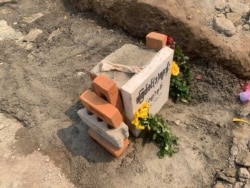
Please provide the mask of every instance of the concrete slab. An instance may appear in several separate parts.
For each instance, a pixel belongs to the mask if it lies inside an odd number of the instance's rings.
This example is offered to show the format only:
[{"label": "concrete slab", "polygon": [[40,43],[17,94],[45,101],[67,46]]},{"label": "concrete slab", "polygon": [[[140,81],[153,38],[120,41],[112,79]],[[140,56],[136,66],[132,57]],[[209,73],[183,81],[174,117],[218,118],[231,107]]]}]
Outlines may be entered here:
[{"label": "concrete slab", "polygon": [[[136,72],[140,69],[139,71],[148,64],[149,64],[157,52],[154,50],[144,49],[132,44],[125,44],[120,48],[109,55],[102,60],[91,70],[91,74],[94,76],[99,75],[103,75],[115,81],[119,89],[120,88],[136,73],[128,73],[134,70]],[[128,72],[124,72],[115,70],[106,71],[102,71],[103,67],[106,63],[118,64],[122,65],[127,66],[131,66],[131,69],[129,70],[130,67],[127,67],[127,71]],[[125,71],[126,67],[123,67],[123,70]]]},{"label": "concrete slab", "polygon": [[129,134],[128,127],[123,121],[121,124],[118,128],[114,129],[115,128],[110,129],[107,124],[103,121],[98,121],[98,118],[93,114],[94,115],[89,115],[86,108],[85,108],[78,110],[78,112],[77,113],[83,122],[94,131],[100,135],[104,138],[114,146],[118,148],[122,148],[124,140],[129,137]]}]

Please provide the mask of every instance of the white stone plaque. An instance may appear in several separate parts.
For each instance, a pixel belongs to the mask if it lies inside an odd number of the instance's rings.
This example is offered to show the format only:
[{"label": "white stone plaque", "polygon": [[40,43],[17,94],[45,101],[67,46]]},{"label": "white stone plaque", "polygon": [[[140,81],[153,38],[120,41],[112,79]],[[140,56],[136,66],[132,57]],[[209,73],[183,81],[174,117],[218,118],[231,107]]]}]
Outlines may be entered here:
[{"label": "white stone plaque", "polygon": [[164,47],[158,52],[147,66],[138,73],[136,74],[130,79],[120,88],[123,100],[125,112],[125,116],[129,121],[133,119],[133,115],[144,101],[148,102],[150,105],[149,113],[155,114],[159,112],[163,105],[167,102],[169,95],[170,82],[172,61],[173,61],[174,50],[168,47]]}]

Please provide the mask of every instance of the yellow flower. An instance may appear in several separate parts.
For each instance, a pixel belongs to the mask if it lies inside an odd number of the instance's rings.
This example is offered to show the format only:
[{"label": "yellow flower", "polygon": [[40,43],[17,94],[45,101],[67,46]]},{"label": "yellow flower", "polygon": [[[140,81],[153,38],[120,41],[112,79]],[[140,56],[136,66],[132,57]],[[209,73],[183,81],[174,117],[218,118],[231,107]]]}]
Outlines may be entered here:
[{"label": "yellow flower", "polygon": [[173,76],[177,76],[179,73],[179,68],[176,62],[174,61],[173,60],[172,66],[171,73]]},{"label": "yellow flower", "polygon": [[139,126],[140,123],[138,118],[136,118],[132,120],[132,124],[136,126]]},{"label": "yellow flower", "polygon": [[139,113],[139,117],[142,118],[147,118],[148,116],[148,109],[146,108],[144,108],[140,110]]},{"label": "yellow flower", "polygon": [[149,118],[148,117],[149,104],[146,102],[144,102],[140,107],[134,114],[134,117],[132,121],[131,122],[135,127],[137,129],[142,130],[146,128],[141,124],[140,120],[141,121],[143,119]]},{"label": "yellow flower", "polygon": [[136,126],[136,129],[141,130],[145,129],[145,127],[140,124]]},{"label": "yellow flower", "polygon": [[149,104],[146,102],[142,103],[142,104],[138,111],[138,115],[139,117],[144,119],[148,117]]},{"label": "yellow flower", "polygon": [[149,103],[147,102],[143,102],[141,106],[141,110],[142,108],[146,108],[149,109]]},{"label": "yellow flower", "polygon": [[134,119],[133,119],[131,123],[135,126],[136,129],[143,130],[145,127],[141,125],[140,121],[137,116],[136,118],[137,115],[136,114]]}]

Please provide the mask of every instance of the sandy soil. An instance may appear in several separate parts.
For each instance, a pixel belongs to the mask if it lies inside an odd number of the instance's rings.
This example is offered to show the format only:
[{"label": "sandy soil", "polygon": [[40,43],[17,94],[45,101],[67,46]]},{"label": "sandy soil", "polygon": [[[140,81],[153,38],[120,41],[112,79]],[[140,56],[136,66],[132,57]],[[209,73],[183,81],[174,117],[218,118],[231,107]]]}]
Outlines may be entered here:
[{"label": "sandy soil", "polygon": [[[89,137],[86,132],[87,128],[80,120],[76,113],[81,106],[78,99],[81,92],[90,87],[89,71],[103,58],[126,43],[131,43],[140,46],[144,46],[143,41],[131,37],[120,29],[110,25],[102,19],[91,12],[79,13],[72,8],[68,1],[48,0],[43,1],[35,0],[22,0],[15,3],[0,3],[0,20],[6,20],[9,26],[13,28],[16,32],[8,31],[9,38],[3,38],[4,31],[0,32],[0,47],[1,51],[0,60],[0,141],[0,172],[0,187],[100,187],[105,188],[128,187],[132,188],[145,187],[166,187],[177,188],[186,187],[191,188],[210,187],[214,185],[216,172],[228,166],[229,150],[232,139],[231,131],[237,126],[232,120],[242,106],[239,102],[237,97],[243,81],[216,64],[202,59],[193,59],[190,63],[193,73],[193,79],[191,89],[192,101],[188,104],[174,103],[169,100],[160,112],[169,122],[173,131],[179,138],[179,145],[180,151],[171,158],[167,157],[160,159],[156,156],[158,149],[153,143],[144,142],[143,136],[138,139],[131,137],[129,147],[120,158],[115,158]],[[201,75],[202,79],[195,79],[197,74]]]}]

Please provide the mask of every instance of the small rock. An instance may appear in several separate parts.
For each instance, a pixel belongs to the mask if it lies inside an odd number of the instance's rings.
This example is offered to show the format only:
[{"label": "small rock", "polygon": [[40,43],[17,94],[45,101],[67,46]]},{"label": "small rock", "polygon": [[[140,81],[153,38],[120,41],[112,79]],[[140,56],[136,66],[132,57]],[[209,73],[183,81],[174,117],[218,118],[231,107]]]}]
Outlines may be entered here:
[{"label": "small rock", "polygon": [[234,184],[234,188],[242,188],[244,185],[245,184],[241,182],[237,182]]},{"label": "small rock", "polygon": [[40,34],[42,34],[43,31],[39,29],[35,28],[36,29],[31,29],[27,35],[23,37],[25,38],[23,39],[25,39],[30,42],[34,42]]},{"label": "small rock", "polygon": [[245,168],[239,168],[238,172],[238,176],[239,178],[248,179],[250,178],[250,174],[248,170]]},{"label": "small rock", "polygon": [[216,17],[214,20],[214,29],[218,32],[223,33],[227,36],[231,36],[235,34],[236,33],[236,29],[233,23],[229,20],[223,17]]},{"label": "small rock", "polygon": [[176,120],[174,123],[177,125],[180,125],[181,123],[181,121],[180,120]]},{"label": "small rock", "polygon": [[238,25],[236,28],[237,33],[238,32],[242,30],[242,25]]},{"label": "small rock", "polygon": [[243,29],[247,31],[250,30],[250,26],[248,24],[244,24],[243,27]]},{"label": "small rock", "polygon": [[244,184],[246,184],[248,181],[248,179],[238,177],[240,178],[237,179],[240,179],[238,180]]},{"label": "small rock", "polygon": [[230,12],[230,9],[227,5],[224,10],[226,14],[227,13]]},{"label": "small rock", "polygon": [[247,167],[250,167],[250,152],[246,151],[243,151],[239,153],[236,158],[235,161],[237,164]]},{"label": "small rock", "polygon": [[234,184],[236,180],[234,177],[228,177],[222,172],[217,172],[217,179],[218,179],[222,180],[231,184]]},{"label": "small rock", "polygon": [[240,15],[236,13],[230,12],[231,13],[227,13],[226,16],[227,19],[231,20],[234,25],[237,26],[242,24],[241,15]]},{"label": "small rock", "polygon": [[229,177],[235,177],[236,175],[236,169],[234,168],[227,168],[224,170],[224,174]]},{"label": "small rock", "polygon": [[81,77],[82,76],[86,75],[86,73],[82,72],[77,72],[77,76]]},{"label": "small rock", "polygon": [[230,154],[234,156],[238,155],[238,147],[235,145],[233,145],[230,150]]},{"label": "small rock", "polygon": [[233,13],[234,12],[240,14],[242,16],[246,16],[246,15],[249,11],[249,7],[245,4],[238,2],[229,2],[229,7]]},{"label": "small rock", "polygon": [[192,18],[192,15],[190,14],[189,14],[185,17],[189,20],[193,19]]},{"label": "small rock", "polygon": [[220,11],[224,10],[225,6],[226,6],[225,1],[226,0],[215,0],[215,9],[219,11]]},{"label": "small rock", "polygon": [[217,181],[214,187],[215,188],[225,188],[224,184],[222,182],[218,181],[218,183]]},{"label": "small rock", "polygon": [[40,18],[45,15],[42,13],[37,13],[35,14],[34,14],[28,17],[23,17],[23,20],[28,23],[32,23],[33,22],[39,18]]},{"label": "small rock", "polygon": [[49,157],[48,159],[47,157],[44,161],[47,163],[50,161]]},{"label": "small rock", "polygon": [[250,188],[250,182],[246,183],[248,184],[245,184],[243,188]]}]

